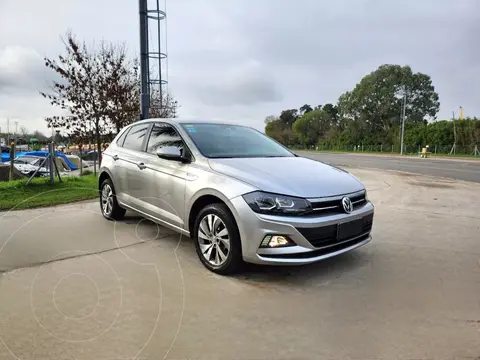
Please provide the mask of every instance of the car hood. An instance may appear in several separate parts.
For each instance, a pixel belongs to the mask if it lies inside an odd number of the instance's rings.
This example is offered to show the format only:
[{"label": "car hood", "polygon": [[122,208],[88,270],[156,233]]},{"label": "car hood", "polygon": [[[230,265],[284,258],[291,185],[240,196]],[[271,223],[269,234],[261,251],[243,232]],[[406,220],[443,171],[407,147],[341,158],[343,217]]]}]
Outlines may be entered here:
[{"label": "car hood", "polygon": [[301,157],[279,157],[277,158],[243,158],[221,159],[209,159],[210,166],[214,171],[247,183],[263,191],[287,195],[309,198],[335,196],[363,190],[364,186],[353,176],[347,172],[324,163]]}]

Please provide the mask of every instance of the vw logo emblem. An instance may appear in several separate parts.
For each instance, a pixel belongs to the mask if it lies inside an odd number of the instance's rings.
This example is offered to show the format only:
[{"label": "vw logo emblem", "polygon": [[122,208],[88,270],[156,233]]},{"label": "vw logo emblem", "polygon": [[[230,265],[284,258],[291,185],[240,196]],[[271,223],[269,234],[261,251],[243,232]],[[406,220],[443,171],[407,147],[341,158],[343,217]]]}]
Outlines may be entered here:
[{"label": "vw logo emblem", "polygon": [[343,197],[342,200],[342,204],[343,208],[346,213],[351,213],[353,210],[353,205],[349,197]]}]

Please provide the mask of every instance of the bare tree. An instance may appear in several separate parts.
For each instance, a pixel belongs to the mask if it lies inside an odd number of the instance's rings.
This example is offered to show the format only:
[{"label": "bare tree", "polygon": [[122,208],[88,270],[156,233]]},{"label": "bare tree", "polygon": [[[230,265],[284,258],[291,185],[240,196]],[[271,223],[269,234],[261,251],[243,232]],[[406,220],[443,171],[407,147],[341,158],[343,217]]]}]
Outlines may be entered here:
[{"label": "bare tree", "polygon": [[28,129],[24,126],[20,126],[20,134],[21,134],[23,138],[26,138],[27,137],[29,133]]},{"label": "bare tree", "polygon": [[179,106],[177,101],[168,93],[162,92],[162,99],[160,99],[160,94],[159,90],[155,90],[151,93],[150,102],[150,107],[149,118],[173,118],[177,117],[177,113]]},{"label": "bare tree", "polygon": [[88,49],[85,43],[79,43],[71,32],[67,32],[66,39],[62,40],[65,46],[65,54],[59,55],[57,59],[45,58],[45,65],[60,75],[61,81],[54,81],[50,93],[41,93],[45,98],[49,99],[52,105],[57,106],[66,111],[67,115],[51,117],[46,119],[49,127],[63,128],[68,135],[73,138],[90,138],[92,131],[97,147],[97,151],[101,155],[101,138],[121,116],[119,115],[125,109],[119,104],[131,104],[132,90],[126,84],[129,76],[135,76],[135,72],[128,60],[124,46],[116,46],[102,42],[98,49]]},{"label": "bare tree", "polygon": [[[65,46],[65,54],[59,55],[57,59],[45,58],[45,65],[54,71],[60,76],[61,80],[53,82],[50,93],[41,93],[45,98],[49,99],[52,105],[60,107],[67,115],[50,117],[45,119],[49,127],[62,128],[68,137],[74,139],[77,143],[92,139],[96,142],[98,154],[101,154],[101,140],[111,138],[125,126],[140,119],[140,81],[138,61],[129,59],[124,45],[113,45],[102,42],[98,48],[88,49],[85,43],[79,43],[71,32],[67,32],[66,38],[62,40]],[[170,94],[164,94],[160,100],[159,91],[153,91],[151,98],[151,117],[175,117],[178,104]]]}]

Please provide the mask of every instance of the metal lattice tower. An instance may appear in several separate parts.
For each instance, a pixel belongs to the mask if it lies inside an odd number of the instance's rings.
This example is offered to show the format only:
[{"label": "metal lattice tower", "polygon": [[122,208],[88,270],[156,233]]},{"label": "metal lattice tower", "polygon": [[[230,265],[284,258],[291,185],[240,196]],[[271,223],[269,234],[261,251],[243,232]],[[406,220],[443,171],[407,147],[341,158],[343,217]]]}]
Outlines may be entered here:
[{"label": "metal lattice tower", "polygon": [[[164,10],[160,6],[160,0],[139,0],[140,32],[140,60],[141,82],[141,119],[145,119],[149,117],[150,110],[152,106],[157,106],[163,109],[164,87],[168,84],[166,66],[162,63],[166,62],[167,57],[166,50],[166,0],[164,4]],[[155,104],[151,104],[152,94],[158,100]]]}]

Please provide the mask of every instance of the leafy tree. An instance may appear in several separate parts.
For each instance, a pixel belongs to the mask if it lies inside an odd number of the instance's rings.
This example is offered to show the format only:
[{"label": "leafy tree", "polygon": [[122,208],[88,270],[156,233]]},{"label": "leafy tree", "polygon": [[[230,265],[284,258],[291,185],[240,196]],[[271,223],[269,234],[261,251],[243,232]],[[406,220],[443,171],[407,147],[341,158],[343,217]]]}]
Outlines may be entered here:
[{"label": "leafy tree", "polygon": [[297,140],[295,135],[291,127],[287,125],[279,119],[270,119],[266,125],[265,130],[266,135],[271,137],[281,143],[285,145],[295,145]]},{"label": "leafy tree", "polygon": [[270,115],[265,118],[264,122],[266,125],[274,121],[278,120],[278,117],[273,115]]},{"label": "leafy tree", "polygon": [[330,103],[326,103],[322,108],[323,111],[327,114],[330,119],[331,125],[334,126],[338,125],[338,123],[339,119],[337,106]]},{"label": "leafy tree", "polygon": [[338,105],[340,114],[349,119],[363,122],[374,129],[386,131],[392,126],[399,123],[400,113],[402,108],[404,90],[406,93],[406,118],[411,122],[418,123],[428,119],[435,119],[439,109],[439,98],[435,90],[430,77],[422,73],[413,73],[409,66],[392,65],[386,64],[364,77],[351,92],[347,92],[340,97]]},{"label": "leafy tree", "polygon": [[294,122],[296,121],[299,116],[298,111],[297,109],[289,109],[287,110],[283,110],[280,115],[279,117],[280,121],[284,123],[287,126],[291,127]]},{"label": "leafy tree", "polygon": [[403,105],[403,91],[406,90],[406,108],[405,143],[410,151],[416,151],[417,147],[426,145],[443,147],[442,151],[449,150],[454,141],[454,132],[453,128],[455,123],[457,145],[467,153],[472,152],[475,144],[480,145],[480,120],[475,117],[456,121],[446,120],[431,122],[427,121],[435,118],[439,108],[438,96],[428,75],[420,73],[413,73],[410,67],[395,65],[382,65],[378,69],[364,77],[354,89],[346,92],[339,97],[337,104],[318,105],[313,109],[308,103],[297,109],[284,109],[278,117],[271,115],[265,119],[267,135],[288,146],[295,145],[299,142],[304,146],[311,146],[317,144],[329,149],[350,149],[354,146],[363,145],[367,147],[374,145],[379,150],[382,144],[384,150],[400,147],[400,115]]},{"label": "leafy tree", "polygon": [[299,109],[302,114],[303,115],[309,112],[313,111],[313,109],[310,105],[306,104],[305,104]]},{"label": "leafy tree", "polygon": [[324,138],[332,126],[330,116],[326,111],[322,110],[314,110],[305,114],[295,121],[293,125],[293,130],[303,144],[309,146],[315,145],[320,139]]}]

